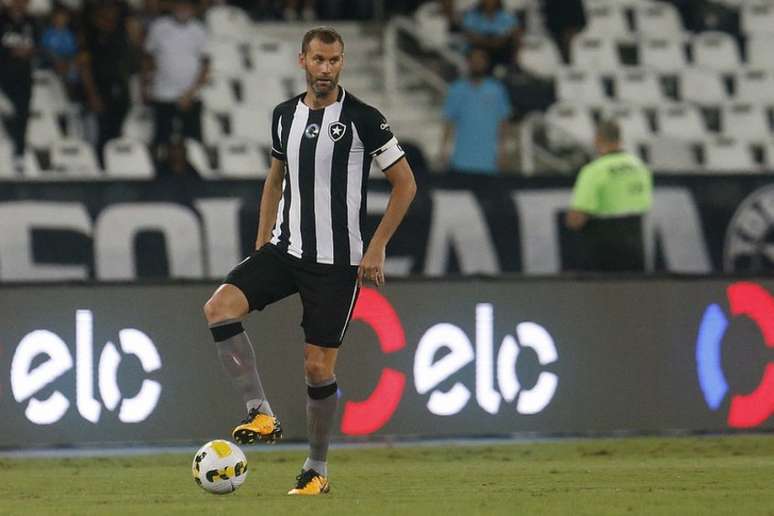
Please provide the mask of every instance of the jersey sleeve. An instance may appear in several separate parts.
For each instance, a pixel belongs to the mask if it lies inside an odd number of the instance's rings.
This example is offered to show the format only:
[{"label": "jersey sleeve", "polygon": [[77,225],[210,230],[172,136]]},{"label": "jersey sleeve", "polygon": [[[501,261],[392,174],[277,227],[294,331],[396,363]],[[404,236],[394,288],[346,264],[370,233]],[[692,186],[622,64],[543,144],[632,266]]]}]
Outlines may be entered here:
[{"label": "jersey sleeve", "polygon": [[599,208],[598,183],[599,174],[597,174],[592,166],[586,166],[580,172],[573,188],[573,196],[571,204],[572,209],[591,214],[597,212]]},{"label": "jersey sleeve", "polygon": [[278,105],[273,111],[271,125],[272,146],[271,155],[275,158],[282,161],[286,161],[286,155],[285,150],[282,146],[282,138],[281,140],[282,128],[281,111]]},{"label": "jersey sleeve", "polygon": [[364,150],[373,158],[382,171],[385,171],[400,160],[405,154],[392,132],[389,124],[384,116],[376,108],[369,108],[364,114],[358,128],[359,134],[364,146]]}]

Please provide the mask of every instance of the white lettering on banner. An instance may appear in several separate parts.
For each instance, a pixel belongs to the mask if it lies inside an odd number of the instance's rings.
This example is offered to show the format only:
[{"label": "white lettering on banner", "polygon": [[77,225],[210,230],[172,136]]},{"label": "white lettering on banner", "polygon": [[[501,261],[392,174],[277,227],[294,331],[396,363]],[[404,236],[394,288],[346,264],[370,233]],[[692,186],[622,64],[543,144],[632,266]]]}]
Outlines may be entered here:
[{"label": "white lettering on banner", "polygon": [[199,221],[191,210],[179,204],[165,203],[132,203],[109,206],[100,214],[95,225],[95,267],[96,277],[101,280],[128,280],[136,278],[134,243],[137,234],[143,231],[158,231],[163,233],[164,237],[171,278],[203,278],[203,250]]},{"label": "white lettering on banner", "polygon": [[[653,266],[657,239],[661,243],[667,270],[677,272],[707,273],[712,269],[697,208],[690,191],[684,188],[655,188],[653,208],[645,220],[645,242],[646,262]],[[561,268],[559,251],[560,247],[558,227],[560,215],[569,208],[571,189],[547,189],[513,193],[512,198],[518,213],[523,269],[526,274],[554,274],[560,272]]]},{"label": "white lettering on banner", "polygon": [[85,207],[80,203],[58,202],[21,201],[0,203],[0,280],[35,281],[76,280],[88,279],[89,274],[86,265],[44,264],[34,263],[32,239],[33,230],[38,229],[64,230],[81,233],[89,237],[92,235],[91,220]]},{"label": "white lettering on banner", "polygon": [[[43,425],[56,423],[64,416],[70,405],[69,400],[58,390],[42,401],[32,397],[73,367],[73,358],[65,343],[58,335],[46,330],[36,330],[24,337],[15,351],[11,366],[11,388],[15,400],[20,403],[30,399],[25,412],[26,417],[33,423]],[[100,355],[98,369],[98,385],[101,398],[106,408],[111,412],[120,405],[118,419],[125,423],[143,422],[154,411],[160,397],[162,388],[160,383],[146,378],[135,396],[121,400],[122,395],[118,383],[118,372],[121,360],[121,356],[113,344],[108,342]],[[76,405],[81,416],[92,423],[99,423],[102,405],[94,398],[93,327],[93,313],[89,310],[76,310]],[[123,353],[137,357],[144,372],[151,373],[161,368],[161,359],[153,342],[146,334],[136,329],[122,329],[119,333],[120,345]],[[45,354],[49,359],[31,370],[34,359]]]},{"label": "white lettering on banner", "polygon": [[765,268],[767,263],[774,262],[774,247],[768,241],[768,237],[774,225],[774,188],[770,185],[758,189],[751,194],[741,203],[731,220],[728,227],[724,246],[723,269],[727,272],[735,272],[737,268],[737,262],[741,257],[746,259],[748,269]]},{"label": "white lettering on banner", "polygon": [[433,206],[433,212],[424,270],[425,274],[436,276],[446,274],[452,245],[456,251],[461,271],[466,274],[495,274],[501,272],[494,245],[483,213],[473,193],[468,191],[448,191],[436,190],[431,193]]},{"label": "white lettering on banner", "polygon": [[240,199],[202,199],[195,201],[194,205],[201,216],[207,251],[206,255],[209,260],[207,269],[209,278],[216,279],[222,279],[240,260],[241,248],[239,240],[240,235],[239,228],[239,213],[242,203]]},{"label": "white lettering on banner", "polygon": [[[418,343],[414,364],[414,381],[417,392],[422,395],[432,391],[427,403],[428,410],[435,415],[446,416],[457,414],[465,407],[471,396],[470,390],[458,381],[447,392],[435,388],[475,359],[476,363],[476,401],[482,409],[491,414],[498,414],[500,407],[501,398],[510,403],[518,397],[516,411],[520,414],[528,415],[540,413],[552,401],[558,385],[558,375],[548,371],[541,372],[535,385],[530,389],[523,389],[516,374],[516,365],[520,354],[519,345],[533,349],[537,355],[539,364],[545,366],[558,361],[558,355],[553,338],[542,326],[533,322],[523,322],[516,326],[516,338],[510,334],[504,337],[497,356],[497,377],[500,394],[494,389],[493,336],[493,305],[486,303],[476,304],[476,349],[475,353],[468,337],[459,327],[448,323],[439,323],[427,330]],[[450,351],[434,363],[434,355],[444,347]]]}]

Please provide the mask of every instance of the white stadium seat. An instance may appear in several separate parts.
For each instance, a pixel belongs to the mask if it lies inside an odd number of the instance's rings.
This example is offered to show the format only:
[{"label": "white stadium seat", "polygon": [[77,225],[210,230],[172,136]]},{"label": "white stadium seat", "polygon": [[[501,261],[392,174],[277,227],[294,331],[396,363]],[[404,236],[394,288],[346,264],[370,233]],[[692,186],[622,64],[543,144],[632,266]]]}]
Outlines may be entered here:
[{"label": "white stadium seat", "polygon": [[223,5],[216,5],[209,8],[206,13],[205,18],[206,27],[211,35],[219,39],[233,39],[243,41],[249,40],[252,30],[252,24],[247,14],[241,9],[235,6]]},{"label": "white stadium seat", "polygon": [[196,140],[189,138],[185,140],[186,157],[188,162],[199,175],[201,177],[208,180],[217,179],[220,177],[213,169],[208,158],[206,149],[202,143]]},{"label": "white stadium seat", "polygon": [[[214,147],[219,141],[227,136],[227,134],[219,117],[218,113],[205,108],[202,111],[202,125],[203,139],[206,144]],[[235,108],[226,114],[230,121],[232,113],[237,110]]]},{"label": "white stadium seat", "polygon": [[583,34],[574,38],[572,42],[572,67],[577,68],[603,72],[615,72],[619,70],[621,66],[616,42],[612,39],[608,39],[593,37]]},{"label": "white stadium seat", "polygon": [[245,107],[236,110],[231,113],[231,136],[247,139],[256,142],[261,145],[271,146],[271,109],[266,109],[249,107]]},{"label": "white stadium seat", "polygon": [[747,141],[762,142],[772,137],[771,132],[769,127],[767,114],[761,106],[754,104],[744,102],[725,104],[722,110],[722,123],[723,133],[727,136]]},{"label": "white stadium seat", "polygon": [[143,142],[147,144],[153,140],[154,126],[153,114],[150,108],[140,105],[135,105],[130,110],[124,122],[122,129],[122,137]]},{"label": "white stadium seat", "polygon": [[104,153],[105,173],[112,178],[121,179],[151,179],[155,176],[154,167],[148,149],[144,143],[139,141],[123,138],[110,140],[105,146]]},{"label": "white stadium seat", "polygon": [[771,51],[774,47],[774,34],[755,34],[747,38],[747,59],[749,64],[756,68],[760,68],[774,70],[774,52]]},{"label": "white stadium seat", "polygon": [[15,111],[13,105],[6,95],[0,90],[0,116],[8,116],[12,115]]},{"label": "white stadium seat", "polygon": [[46,70],[42,70],[34,72],[31,105],[31,110],[58,114],[65,112],[68,108],[68,98],[64,88],[58,76],[53,72]]},{"label": "white stadium seat", "polygon": [[232,82],[228,77],[213,75],[208,81],[201,91],[201,97],[204,105],[207,109],[220,112],[229,110],[235,107],[238,102],[232,86]]},{"label": "white stadium seat", "polygon": [[221,141],[218,145],[218,153],[220,165],[220,172],[223,177],[234,178],[262,178],[266,177],[267,166],[266,161],[267,155],[261,147],[254,141],[242,138],[231,138]]},{"label": "white stadium seat", "polygon": [[767,167],[770,172],[774,170],[774,140],[769,140],[766,144],[764,150],[764,160]]},{"label": "white stadium seat", "polygon": [[[271,110],[278,104],[287,99],[296,92],[291,93],[286,86],[287,80],[279,76],[272,74],[260,74],[254,72],[241,77],[243,101],[246,105],[262,107]],[[345,84],[346,79],[343,79],[341,84]]]},{"label": "white stadium seat", "polygon": [[649,139],[652,135],[652,131],[649,123],[643,111],[639,106],[623,104],[612,104],[604,108],[602,114],[604,118],[615,120],[618,124],[621,130],[622,141],[632,150],[634,144]]},{"label": "white stadium seat", "polygon": [[424,48],[433,49],[438,49],[445,48],[449,42],[449,21],[442,11],[440,3],[436,2],[426,2],[417,9],[414,16],[417,26],[417,30]]},{"label": "white stadium seat", "polygon": [[82,140],[66,138],[53,143],[50,148],[51,154],[51,170],[60,174],[64,174],[63,178],[80,179],[84,179],[100,177],[100,170],[93,147],[88,143]]},{"label": "white stadium seat", "polygon": [[689,173],[696,172],[700,166],[689,143],[670,137],[657,137],[648,141],[647,145],[649,152],[649,158],[648,163],[653,170],[662,173],[666,172],[677,173]]},{"label": "white stadium seat", "polygon": [[21,179],[21,177],[16,174],[14,166],[13,145],[10,141],[6,140],[0,139],[0,180],[12,180]]},{"label": "white stadium seat", "polygon": [[254,44],[249,47],[250,58],[253,71],[259,74],[272,74],[284,77],[294,76],[298,69],[297,61],[298,51],[296,47],[284,42],[263,42],[258,44]]},{"label": "white stadium seat", "polygon": [[29,15],[36,16],[41,16],[39,17],[47,16],[51,13],[53,5],[53,0],[31,0],[27,7],[27,11]]},{"label": "white stadium seat", "polygon": [[658,109],[657,114],[658,125],[659,129],[658,133],[664,137],[689,141],[700,141],[706,138],[707,134],[706,125],[698,108],[689,104],[676,104],[662,106]]},{"label": "white stadium seat", "polygon": [[704,146],[705,160],[705,169],[715,172],[728,173],[735,172],[737,173],[752,172],[756,171],[757,167],[754,162],[751,150],[748,144],[732,138],[718,137],[705,142]]},{"label": "white stadium seat", "polygon": [[750,1],[741,6],[740,19],[741,27],[742,31],[748,35],[755,34],[774,34],[774,3],[757,1]]},{"label": "white stadium seat", "polygon": [[614,3],[610,3],[606,5],[598,5],[592,6],[586,9],[587,24],[585,29],[588,33],[601,36],[610,36],[625,35],[630,32],[624,10]]},{"label": "white stadium seat", "polygon": [[569,101],[577,103],[596,104],[601,104],[609,101],[605,94],[601,78],[595,72],[588,71],[564,69],[557,74],[556,81],[557,97],[563,101]]},{"label": "white stadium seat", "polygon": [[645,70],[634,70],[620,73],[616,77],[616,99],[631,103],[643,105],[659,105],[664,103],[666,99],[661,87],[659,79],[656,75]]},{"label": "white stadium seat", "polygon": [[525,35],[522,39],[518,54],[519,65],[525,70],[533,74],[544,77],[549,77],[555,75],[562,65],[562,60],[559,51],[551,38],[531,35]]},{"label": "white stadium seat", "polygon": [[648,4],[641,4],[637,6],[635,10],[636,25],[639,33],[648,34],[656,34],[664,36],[675,37],[681,36],[684,31],[680,15],[676,8],[671,4],[664,2],[655,2]]},{"label": "white stadium seat", "polygon": [[649,38],[641,40],[639,47],[641,65],[647,67],[664,72],[678,72],[686,67],[686,57],[682,40],[662,38]]},{"label": "white stadium seat", "polygon": [[692,102],[704,105],[710,105],[722,103],[728,99],[728,95],[721,76],[715,71],[691,67],[684,69],[680,76],[680,88],[682,101],[687,102]]},{"label": "white stadium seat", "polygon": [[238,75],[246,72],[246,66],[243,54],[236,42],[228,40],[210,40],[207,45],[205,52],[209,57],[212,70],[217,74],[230,75]]},{"label": "white stadium seat", "polygon": [[741,59],[738,46],[735,39],[728,33],[713,31],[707,31],[699,34],[693,38],[692,43],[694,58],[694,65],[722,72],[735,72],[741,65]]},{"label": "white stadium seat", "polygon": [[746,70],[739,73],[736,78],[736,98],[740,101],[767,104],[774,104],[774,71],[762,70]]},{"label": "white stadium seat", "polygon": [[546,113],[545,120],[548,126],[547,131],[548,137],[552,144],[559,146],[570,146],[579,144],[592,145],[595,129],[592,117],[587,107],[568,103],[558,103],[551,106]]},{"label": "white stadium seat", "polygon": [[34,148],[47,148],[64,137],[55,116],[49,112],[37,111],[32,111],[30,114],[26,131],[26,140],[29,145]]}]

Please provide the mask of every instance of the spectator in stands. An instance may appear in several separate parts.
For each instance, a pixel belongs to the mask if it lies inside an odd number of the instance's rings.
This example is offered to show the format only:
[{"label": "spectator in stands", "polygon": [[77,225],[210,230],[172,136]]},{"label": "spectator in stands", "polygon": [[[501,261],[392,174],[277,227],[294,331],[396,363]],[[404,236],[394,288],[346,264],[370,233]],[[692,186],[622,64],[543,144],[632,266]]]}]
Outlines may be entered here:
[{"label": "spectator in stands", "polygon": [[150,26],[145,44],[146,62],[144,69],[144,84],[150,88],[149,95],[154,112],[155,132],[153,141],[154,153],[158,162],[167,159],[167,146],[176,132],[175,123],[179,125],[179,136],[201,140],[201,115],[202,105],[198,95],[208,78],[209,64],[205,54],[207,35],[203,24],[194,17],[194,6],[190,0],[176,0],[172,16],[160,17]]},{"label": "spectator in stands", "polygon": [[644,271],[644,257],[642,220],[645,213],[652,207],[652,174],[639,158],[621,149],[620,127],[613,121],[602,121],[597,127],[595,145],[599,157],[580,171],[574,187],[571,208],[566,217],[566,226],[579,233],[579,265],[582,270],[593,271]]},{"label": "spectator in stands", "polygon": [[13,141],[17,167],[21,167],[22,160],[25,149],[26,132],[32,88],[32,60],[35,54],[37,37],[33,19],[27,13],[27,0],[12,0],[0,14],[0,88],[12,105],[14,112],[7,120],[8,131]]},{"label": "spectator in stands", "polygon": [[[506,90],[502,83],[496,79],[488,76],[489,58],[485,50],[475,47],[468,52],[469,77],[458,80],[451,85],[444,106],[445,125],[442,146],[443,164],[448,163],[452,171],[493,175],[506,168],[505,145],[508,135],[508,121],[511,114],[511,107]],[[454,135],[453,153],[449,162],[449,145]]]},{"label": "spectator in stands", "polygon": [[506,66],[515,61],[515,53],[518,48],[519,32],[519,27],[516,17],[505,10],[501,0],[481,0],[478,5],[466,13],[463,18],[462,27],[467,42],[471,45],[485,50],[489,55],[491,63],[495,65],[501,64]]},{"label": "spectator in stands", "polygon": [[305,21],[310,21],[315,20],[317,16],[316,9],[316,0],[285,0],[285,6],[283,10],[283,18],[287,21],[294,21],[299,19],[299,17]]},{"label": "spectator in stands", "polygon": [[586,18],[582,0],[543,0],[543,13],[546,27],[553,37],[565,61],[570,63],[570,51],[572,40],[586,26]]},{"label": "spectator in stands", "polygon": [[83,29],[80,38],[80,53],[78,57],[79,70],[88,110],[97,120],[97,133],[96,144],[99,158],[102,159],[103,150],[107,141],[121,136],[124,121],[130,108],[130,98],[129,81],[136,68],[132,47],[127,28],[131,22],[127,6],[114,0],[97,0],[97,4],[88,4],[84,11]]},{"label": "spectator in stands", "polygon": [[71,91],[77,79],[77,71],[75,67],[75,60],[78,50],[75,36],[70,27],[70,13],[64,6],[57,6],[51,15],[51,24],[43,33],[41,45],[51,66],[63,82]]}]

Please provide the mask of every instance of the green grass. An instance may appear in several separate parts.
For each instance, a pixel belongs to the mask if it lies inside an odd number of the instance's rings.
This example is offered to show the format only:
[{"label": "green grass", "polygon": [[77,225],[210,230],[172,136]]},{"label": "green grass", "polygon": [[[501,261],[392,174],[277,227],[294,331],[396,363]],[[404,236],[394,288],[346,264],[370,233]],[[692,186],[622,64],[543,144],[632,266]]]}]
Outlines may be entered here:
[{"label": "green grass", "polygon": [[737,436],[705,438],[649,438],[571,441],[464,447],[430,447],[333,450],[331,460],[331,495],[302,499],[285,496],[304,456],[301,452],[249,453],[250,472],[246,483],[234,494],[222,496],[207,495],[193,482],[190,472],[191,456],[177,455],[84,459],[0,459],[0,514],[40,515],[129,514],[330,515],[415,514],[421,515],[526,514],[680,514],[774,515],[774,436]]}]

